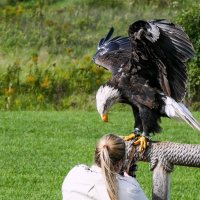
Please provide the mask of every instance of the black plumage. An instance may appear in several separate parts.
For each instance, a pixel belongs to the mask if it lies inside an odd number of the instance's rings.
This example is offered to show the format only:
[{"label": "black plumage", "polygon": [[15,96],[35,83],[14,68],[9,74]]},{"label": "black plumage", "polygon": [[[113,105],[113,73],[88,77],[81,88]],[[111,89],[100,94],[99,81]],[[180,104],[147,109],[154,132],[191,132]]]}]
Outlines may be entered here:
[{"label": "black plumage", "polygon": [[125,103],[131,105],[133,110],[135,121],[134,127],[140,129],[146,137],[151,133],[159,132],[160,128],[159,124],[161,116],[173,117],[182,119],[190,125],[200,130],[200,126],[187,109],[181,102],[185,96],[187,79],[186,68],[186,61],[194,56],[194,49],[187,35],[180,26],[176,25],[165,20],[158,20],[146,21],[140,20],[129,26],[128,37],[124,37],[118,36],[110,39],[115,29],[111,28],[106,37],[100,40],[96,53],[93,58],[94,62],[108,70],[112,73],[112,78],[98,90],[96,98],[97,102],[97,109],[101,115],[107,114],[110,107],[117,102]]}]

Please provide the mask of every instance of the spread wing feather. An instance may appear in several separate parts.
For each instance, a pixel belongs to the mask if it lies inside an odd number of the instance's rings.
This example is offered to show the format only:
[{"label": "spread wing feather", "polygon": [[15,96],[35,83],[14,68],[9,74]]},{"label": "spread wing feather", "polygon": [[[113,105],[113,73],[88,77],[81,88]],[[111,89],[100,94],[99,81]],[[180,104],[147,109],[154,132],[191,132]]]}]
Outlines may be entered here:
[{"label": "spread wing feather", "polygon": [[96,64],[101,66],[108,70],[114,75],[118,72],[121,67],[123,67],[126,62],[128,62],[131,56],[131,44],[129,38],[130,37],[126,37],[118,36],[111,39],[110,39],[114,30],[112,27],[106,36],[106,37],[101,39],[99,42],[96,54],[93,57],[93,59]]},{"label": "spread wing feather", "polygon": [[164,94],[170,96],[179,102],[183,99],[185,95],[187,78],[186,69],[186,61],[190,58],[194,56],[194,52],[193,47],[187,35],[180,26],[178,26],[165,20],[157,20],[147,21],[139,20],[131,25],[129,28],[129,37],[124,37],[118,36],[110,39],[115,29],[111,28],[105,37],[100,40],[98,46],[97,51],[93,58],[94,62],[99,65],[110,71],[114,76],[123,68],[127,74],[128,73],[130,68],[132,73],[137,74],[147,80],[152,87],[157,87],[162,90]]},{"label": "spread wing feather", "polygon": [[112,26],[104,39],[103,37],[99,42],[98,46],[98,50],[105,42],[109,40],[112,35],[114,31],[114,29]]},{"label": "spread wing feather", "polygon": [[[193,47],[187,35],[180,26],[178,26],[165,20],[154,20],[149,22],[140,20],[132,24],[129,28],[129,36],[132,44],[133,58],[134,62],[136,53],[139,58],[138,62],[143,63],[146,70],[154,70],[157,74],[154,73],[154,76],[148,77],[149,79],[157,77],[160,87],[166,95],[170,96],[177,101],[181,101],[185,95],[187,78],[185,62],[190,58],[194,56],[194,52]],[[143,56],[148,61],[144,62]],[[133,64],[133,68],[137,65]],[[150,66],[147,69],[146,65]]]}]

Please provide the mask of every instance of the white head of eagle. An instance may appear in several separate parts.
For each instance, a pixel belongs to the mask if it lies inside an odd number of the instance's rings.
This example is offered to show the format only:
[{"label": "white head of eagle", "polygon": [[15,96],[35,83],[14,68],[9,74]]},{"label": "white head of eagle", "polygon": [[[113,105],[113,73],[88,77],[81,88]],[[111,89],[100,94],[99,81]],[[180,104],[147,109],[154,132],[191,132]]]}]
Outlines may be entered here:
[{"label": "white head of eagle", "polygon": [[107,114],[109,110],[110,107],[115,103],[119,101],[120,97],[120,93],[118,89],[115,89],[115,88],[108,85],[102,85],[98,90],[96,96],[96,104],[98,112],[101,116],[103,121],[107,122],[105,121],[109,120],[107,118]]}]

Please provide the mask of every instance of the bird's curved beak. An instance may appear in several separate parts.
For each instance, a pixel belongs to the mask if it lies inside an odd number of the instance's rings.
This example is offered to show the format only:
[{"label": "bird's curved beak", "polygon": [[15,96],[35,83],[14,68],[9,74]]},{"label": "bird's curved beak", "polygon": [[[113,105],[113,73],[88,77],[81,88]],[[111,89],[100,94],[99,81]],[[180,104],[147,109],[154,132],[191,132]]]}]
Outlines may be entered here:
[{"label": "bird's curved beak", "polygon": [[108,115],[107,114],[103,114],[102,116],[101,114],[102,121],[104,122],[108,122]]}]

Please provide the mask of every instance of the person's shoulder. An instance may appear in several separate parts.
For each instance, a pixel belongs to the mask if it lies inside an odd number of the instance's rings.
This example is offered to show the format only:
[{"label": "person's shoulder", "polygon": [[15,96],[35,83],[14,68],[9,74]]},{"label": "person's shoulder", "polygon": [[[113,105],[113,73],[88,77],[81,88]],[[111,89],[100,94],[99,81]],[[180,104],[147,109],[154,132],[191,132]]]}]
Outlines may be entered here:
[{"label": "person's shoulder", "polygon": [[77,165],[72,168],[67,174],[65,178],[64,182],[68,183],[69,182],[74,182],[81,179],[81,180],[87,177],[87,172],[89,168],[89,167],[83,164],[79,164],[81,165]]},{"label": "person's shoulder", "polygon": [[85,176],[83,175],[90,177],[97,176],[97,177],[101,175],[101,168],[97,167],[98,166],[93,165],[90,167],[86,166],[88,165],[82,164],[80,164],[75,166],[69,171],[68,175],[79,174],[81,174],[81,176]]},{"label": "person's shoulder", "polygon": [[81,184],[83,185],[87,183],[88,184],[93,184],[100,181],[101,183],[102,178],[102,174],[97,172],[98,171],[94,168],[93,170],[93,167],[88,167],[87,165],[81,164],[82,165],[77,165],[72,168],[68,173],[64,180],[64,183],[65,185],[70,183],[70,184],[74,183],[75,184]]},{"label": "person's shoulder", "polygon": [[73,174],[78,174],[76,173],[80,174],[78,173],[84,173],[82,172],[87,171],[91,169],[86,165],[84,164],[80,164],[75,166],[69,171],[68,175]]},{"label": "person's shoulder", "polygon": [[74,170],[88,170],[91,168],[84,164],[79,164],[75,166],[71,169],[71,171]]}]

